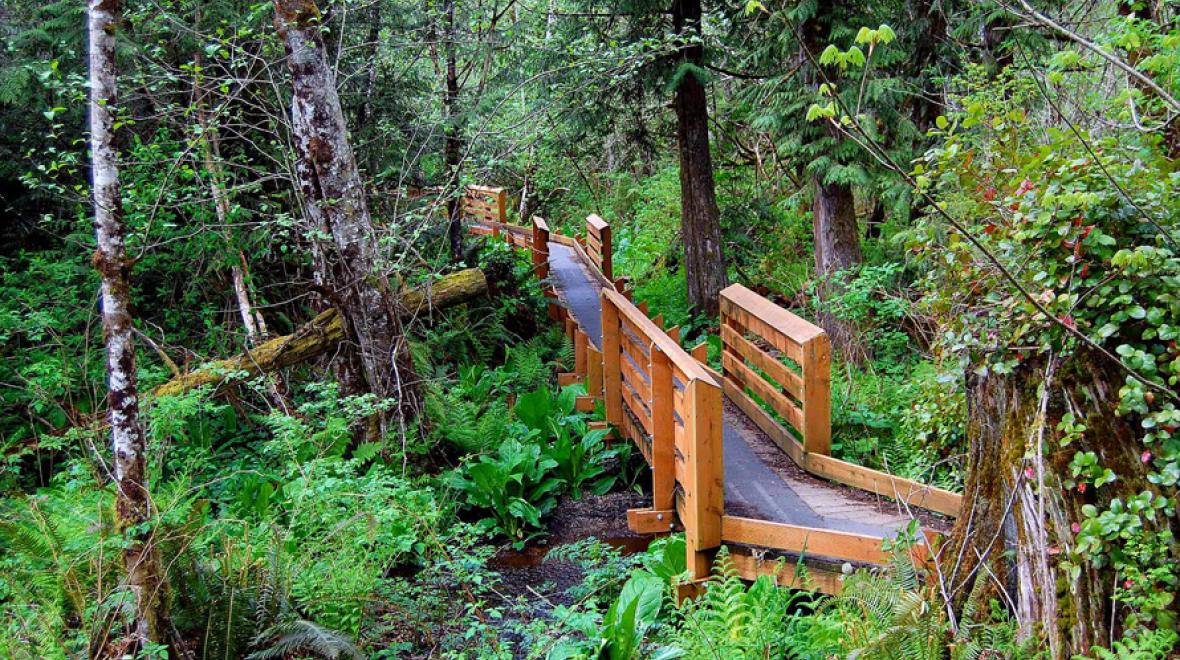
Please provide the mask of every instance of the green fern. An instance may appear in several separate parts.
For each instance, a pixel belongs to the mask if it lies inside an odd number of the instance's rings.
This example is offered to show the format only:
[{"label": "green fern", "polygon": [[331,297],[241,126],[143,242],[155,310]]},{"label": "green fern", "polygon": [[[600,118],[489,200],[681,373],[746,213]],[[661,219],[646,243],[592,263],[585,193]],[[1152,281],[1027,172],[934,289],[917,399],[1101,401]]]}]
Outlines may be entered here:
[{"label": "green fern", "polygon": [[256,638],[254,645],[266,647],[247,656],[248,660],[270,660],[311,655],[330,660],[345,658],[361,660],[364,656],[351,640],[337,632],[323,627],[312,622],[300,619],[277,624],[267,629]]},{"label": "green fern", "polygon": [[714,574],[707,582],[705,591],[701,596],[682,605],[682,621],[674,641],[688,659],[784,657],[787,628],[783,624],[793,604],[802,597],[802,593],[778,588],[769,576],[761,576],[747,589],[732,563],[727,549],[723,548],[718,555]]}]

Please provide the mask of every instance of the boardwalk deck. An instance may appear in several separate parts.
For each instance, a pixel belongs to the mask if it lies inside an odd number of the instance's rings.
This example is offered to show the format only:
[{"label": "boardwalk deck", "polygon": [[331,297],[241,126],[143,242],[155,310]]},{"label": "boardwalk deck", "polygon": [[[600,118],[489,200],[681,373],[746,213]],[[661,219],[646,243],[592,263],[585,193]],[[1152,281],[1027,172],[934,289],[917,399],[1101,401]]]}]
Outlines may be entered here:
[{"label": "boardwalk deck", "polygon": [[[780,451],[736,406],[726,405],[723,428],[726,514],[823,529],[890,538],[909,520],[896,503],[822,480],[778,462],[763,460],[769,454]],[[595,347],[601,349],[601,333],[600,282],[570,247],[553,242],[549,243],[550,273],[563,301]]]}]

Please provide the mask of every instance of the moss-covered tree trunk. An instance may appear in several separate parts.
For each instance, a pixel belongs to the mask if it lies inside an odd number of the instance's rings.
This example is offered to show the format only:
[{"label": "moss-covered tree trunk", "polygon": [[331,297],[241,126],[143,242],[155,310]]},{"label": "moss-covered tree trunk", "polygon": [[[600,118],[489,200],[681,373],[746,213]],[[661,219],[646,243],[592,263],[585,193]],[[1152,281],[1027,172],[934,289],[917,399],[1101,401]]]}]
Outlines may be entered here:
[{"label": "moss-covered tree trunk", "polygon": [[[940,567],[944,590],[959,613],[972,599],[985,613],[987,600],[995,598],[1015,611],[1023,635],[1040,637],[1054,660],[1087,653],[1093,645],[1108,646],[1121,635],[1121,630],[1112,630],[1114,589],[1125,578],[1108,566],[1099,568],[1091,556],[1073,558],[1085,504],[1104,510],[1115,497],[1123,500],[1154,487],[1149,482],[1133,420],[1114,414],[1124,376],[1111,362],[1085,351],[1065,359],[1023,364],[1011,374],[973,375],[968,381],[969,441],[968,471],[962,510],[948,544],[942,549]],[[1114,482],[1096,486],[1071,474],[1071,461],[1077,452],[1094,452],[1100,465],[1118,475]],[[1084,433],[1071,433],[1060,425],[1068,413],[1087,427]],[[1070,569],[1071,562],[1081,567],[1075,576]]]},{"label": "moss-covered tree trunk", "polygon": [[160,559],[151,526],[152,506],[148,490],[145,436],[141,421],[130,300],[131,258],[126,254],[125,231],[119,179],[118,153],[115,144],[117,73],[114,38],[121,19],[121,6],[117,0],[90,0],[88,15],[90,94],[90,134],[92,185],[97,248],[92,259],[101,279],[101,309],[107,361],[108,414],[112,447],[116,518],[119,529],[128,535],[122,554],[126,585],[132,596],[133,618],[126,640],[112,638],[95,651],[97,656],[132,654],[164,641],[169,627],[166,605],[166,589]]},{"label": "moss-covered tree trunk", "polygon": [[[317,277],[343,315],[351,341],[336,365],[337,378],[345,394],[370,392],[383,399],[396,399],[403,414],[417,408],[420,396],[418,379],[414,373],[397,308],[398,300],[380,263],[379,244],[370,215],[363,185],[349,139],[332,69],[327,60],[320,28],[320,14],[314,0],[275,0],[276,26],[284,44],[292,80],[292,129],[297,155],[297,175],[306,215],[332,240],[317,248]],[[381,420],[381,432],[387,431],[385,418]]]}]

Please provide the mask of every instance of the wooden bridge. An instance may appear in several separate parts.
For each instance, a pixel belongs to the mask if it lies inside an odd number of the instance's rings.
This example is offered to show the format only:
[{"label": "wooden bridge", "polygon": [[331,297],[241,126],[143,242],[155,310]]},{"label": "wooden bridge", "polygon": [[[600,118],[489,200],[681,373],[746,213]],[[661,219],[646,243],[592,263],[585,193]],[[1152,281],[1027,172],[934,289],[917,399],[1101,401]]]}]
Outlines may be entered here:
[{"label": "wooden bridge", "polygon": [[[649,316],[648,304],[634,302],[624,280],[613,277],[611,225],[594,214],[586,219],[584,236],[574,238],[551,232],[544,219],[533,217],[531,228],[507,224],[502,189],[471,187],[464,202],[475,234],[492,234],[531,252],[536,275],[546,283],[553,300],[549,314],[562,325],[575,346],[575,372],[559,375],[559,383],[584,382],[589,395],[578,402],[583,411],[603,402],[608,423],[636,444],[652,470],[652,506],[628,511],[628,525],[638,533],[685,532],[688,569],[697,580],[708,576],[716,549],[728,545],[735,568],[747,579],[770,573],[780,585],[839,592],[842,564],[873,565],[889,561],[881,545],[914,517],[912,506],[949,517],[959,514],[960,495],[833,458],[830,449],[830,348],[825,331],[736,283],[720,293],[721,373],[707,366],[705,346],[681,347],[679,328],[666,328],[661,315]],[[931,558],[934,530],[928,529],[912,552],[920,562]],[[801,557],[808,570],[806,585],[797,573]]]}]

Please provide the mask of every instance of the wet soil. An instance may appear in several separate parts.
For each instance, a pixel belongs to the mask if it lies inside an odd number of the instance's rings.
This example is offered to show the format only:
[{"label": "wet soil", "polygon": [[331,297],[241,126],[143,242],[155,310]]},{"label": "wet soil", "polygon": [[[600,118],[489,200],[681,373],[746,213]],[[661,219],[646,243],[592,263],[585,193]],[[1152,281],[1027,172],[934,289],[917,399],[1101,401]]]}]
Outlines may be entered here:
[{"label": "wet soil", "polygon": [[555,548],[592,537],[619,549],[625,555],[644,551],[654,536],[636,534],[627,529],[627,509],[649,506],[651,496],[632,492],[616,492],[599,496],[585,495],[580,499],[564,496],[549,517],[546,537],[517,550],[508,545],[489,561],[489,566],[501,575],[500,594],[508,600],[521,596],[530,599],[543,598],[554,604],[568,604],[567,591],[582,580],[583,572],[580,567],[570,562],[549,557],[549,553]]}]

